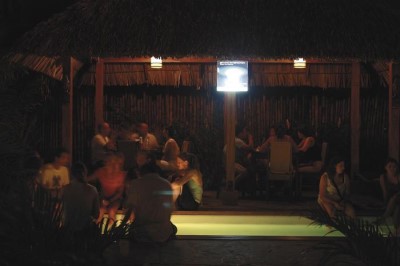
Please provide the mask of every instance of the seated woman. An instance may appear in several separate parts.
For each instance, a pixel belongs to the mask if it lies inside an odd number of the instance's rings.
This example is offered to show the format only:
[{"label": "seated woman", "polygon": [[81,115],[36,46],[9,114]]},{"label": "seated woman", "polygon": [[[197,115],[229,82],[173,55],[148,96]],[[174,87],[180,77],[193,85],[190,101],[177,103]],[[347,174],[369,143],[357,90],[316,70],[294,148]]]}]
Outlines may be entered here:
[{"label": "seated woman", "polygon": [[333,157],[328,166],[327,171],[321,176],[320,180],[319,189],[318,202],[322,209],[326,211],[329,216],[333,218],[336,217],[337,211],[341,211],[345,213],[348,217],[355,218],[355,212],[353,207],[349,200],[350,192],[350,184],[348,176],[344,173],[345,167],[344,160],[339,157]]},{"label": "seated woman", "polygon": [[393,217],[393,220],[396,231],[396,235],[399,236],[400,234],[400,179],[399,166],[397,161],[393,158],[389,158],[385,165],[385,173],[380,176],[380,184],[382,191],[384,200],[386,204],[386,209],[384,214],[382,218],[385,219],[389,217]]},{"label": "seated woman", "polygon": [[198,161],[195,155],[187,153],[181,153],[177,159],[178,173],[174,180],[172,180],[173,198],[174,201],[180,210],[197,210],[201,204],[203,191],[203,186],[202,175],[198,168]]},{"label": "seated woman", "polygon": [[300,168],[304,166],[313,166],[316,168],[322,168],[323,163],[321,156],[321,151],[316,142],[315,137],[311,134],[309,130],[305,128],[298,128],[297,131],[298,138],[300,139],[300,143],[297,146],[298,152],[297,157],[298,167]]},{"label": "seated woman", "polygon": [[107,212],[110,219],[110,224],[114,223],[116,218],[116,213],[120,206],[122,202],[123,197],[126,174],[122,169],[123,163],[124,162],[123,155],[110,154],[106,158],[104,167],[100,168],[93,173],[93,175],[88,178],[89,183],[91,181],[98,180],[100,184],[101,190],[101,200],[100,213],[97,222],[101,221],[105,212]]},{"label": "seated woman", "polygon": [[162,155],[161,161],[158,161],[157,164],[161,169],[163,171],[176,171],[177,169],[177,158],[180,152],[180,149],[177,143],[174,138],[176,134],[175,132],[176,130],[172,127],[167,127],[163,129],[163,135],[166,139],[162,152],[163,152],[163,157]]}]

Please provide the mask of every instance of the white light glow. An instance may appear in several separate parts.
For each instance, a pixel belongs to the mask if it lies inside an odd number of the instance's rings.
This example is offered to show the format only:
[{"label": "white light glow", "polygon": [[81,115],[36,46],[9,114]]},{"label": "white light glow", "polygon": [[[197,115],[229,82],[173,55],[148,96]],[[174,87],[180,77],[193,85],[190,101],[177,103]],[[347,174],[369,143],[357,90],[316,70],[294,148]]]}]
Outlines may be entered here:
[{"label": "white light glow", "polygon": [[162,68],[162,59],[161,57],[157,58],[153,56],[152,58],[151,56],[151,68],[155,68],[158,69]]},{"label": "white light glow", "polygon": [[219,61],[217,68],[218,75],[217,80],[217,91],[235,92],[238,91],[248,91],[248,61]]},{"label": "white light glow", "polygon": [[302,58],[297,58],[299,59],[295,59],[294,62],[294,68],[306,68],[306,60],[305,60]]}]

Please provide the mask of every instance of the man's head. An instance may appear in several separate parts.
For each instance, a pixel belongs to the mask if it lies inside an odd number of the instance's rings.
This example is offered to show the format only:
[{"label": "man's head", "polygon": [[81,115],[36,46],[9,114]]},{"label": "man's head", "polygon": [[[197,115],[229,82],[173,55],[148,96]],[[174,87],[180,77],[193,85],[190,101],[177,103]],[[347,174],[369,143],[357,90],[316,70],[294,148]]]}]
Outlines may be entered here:
[{"label": "man's head", "polygon": [[239,124],[237,125],[236,126],[235,131],[236,137],[243,139],[245,139],[248,135],[247,127],[243,124]]},{"label": "man's head", "polygon": [[140,122],[139,124],[138,122],[137,129],[137,130],[140,136],[144,137],[145,136],[148,134],[148,124],[145,122]]},{"label": "man's head", "polygon": [[110,134],[111,130],[110,125],[106,122],[99,124],[98,127],[98,131],[101,135],[106,136],[108,136]]},{"label": "man's head", "polygon": [[61,166],[68,166],[70,159],[69,151],[67,149],[63,148],[59,148],[55,151],[53,159],[54,158],[53,162]]},{"label": "man's head", "polygon": [[71,176],[78,181],[84,183],[88,182],[87,181],[86,176],[87,178],[87,171],[88,173],[86,166],[81,162],[77,162],[76,164],[75,162],[71,168]]}]

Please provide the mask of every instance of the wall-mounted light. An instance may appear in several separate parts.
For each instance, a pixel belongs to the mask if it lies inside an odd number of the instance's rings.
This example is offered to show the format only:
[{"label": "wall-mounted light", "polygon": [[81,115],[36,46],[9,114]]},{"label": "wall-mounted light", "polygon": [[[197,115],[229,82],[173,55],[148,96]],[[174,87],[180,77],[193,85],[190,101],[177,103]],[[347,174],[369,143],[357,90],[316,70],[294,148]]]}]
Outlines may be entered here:
[{"label": "wall-mounted light", "polygon": [[153,55],[153,57],[151,57],[151,68],[159,69],[162,68],[162,59],[161,57],[157,58],[156,59]]},{"label": "wall-mounted light", "polygon": [[294,68],[306,68],[306,60],[305,60],[302,58],[298,58],[294,60]]}]

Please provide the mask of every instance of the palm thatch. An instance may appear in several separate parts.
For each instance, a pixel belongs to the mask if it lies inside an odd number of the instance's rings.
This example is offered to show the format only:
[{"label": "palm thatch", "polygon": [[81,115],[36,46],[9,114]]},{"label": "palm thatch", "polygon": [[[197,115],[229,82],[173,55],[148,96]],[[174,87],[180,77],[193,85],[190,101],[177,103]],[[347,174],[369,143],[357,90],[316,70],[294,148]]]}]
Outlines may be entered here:
[{"label": "palm thatch", "polygon": [[229,58],[233,57],[275,59],[302,57],[322,59],[371,60],[391,60],[400,58],[400,15],[386,6],[386,2],[366,0],[306,0],[302,1],[292,0],[153,0],[82,0],[73,5],[64,12],[56,15],[24,35],[15,51],[24,54],[34,54],[42,56],[72,56],[78,58],[103,57],[137,57],[146,56],[181,57],[187,56]]}]

